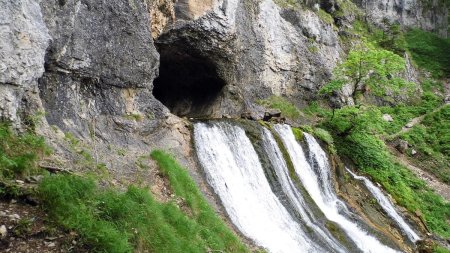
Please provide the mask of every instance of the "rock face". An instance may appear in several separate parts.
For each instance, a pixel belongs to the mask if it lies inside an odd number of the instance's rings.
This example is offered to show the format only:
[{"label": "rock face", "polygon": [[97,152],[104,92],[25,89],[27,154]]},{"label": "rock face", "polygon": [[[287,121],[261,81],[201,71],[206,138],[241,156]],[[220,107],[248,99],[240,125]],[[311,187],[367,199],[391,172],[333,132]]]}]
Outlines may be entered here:
[{"label": "rock face", "polygon": [[445,1],[437,0],[404,0],[400,1],[396,0],[352,0],[359,6],[366,11],[368,18],[377,23],[382,23],[385,18],[391,22],[397,22],[406,27],[418,27],[428,31],[432,31],[438,33],[443,37],[447,37],[448,21],[447,17],[448,15],[448,9],[445,5]]},{"label": "rock face", "polygon": [[13,122],[16,127],[20,126],[21,118],[19,114],[24,113],[24,108],[28,106],[31,101],[35,100],[37,92],[37,81],[44,71],[44,58],[50,37],[42,16],[41,9],[37,1],[31,0],[19,0],[15,1],[7,0],[0,0],[0,34],[0,118],[6,119]]},{"label": "rock face", "polygon": [[[223,114],[238,115],[243,111],[253,109],[255,100],[273,95],[286,95],[302,101],[316,93],[318,89],[331,76],[331,71],[338,61],[342,52],[335,27],[319,18],[313,10],[307,8],[283,9],[270,0],[260,1],[248,1],[231,0],[227,1],[215,1],[209,12],[198,18],[196,8],[188,8],[196,3],[188,4],[184,1],[175,4],[177,22],[157,40],[157,46],[161,54],[161,81],[156,78],[155,87],[167,85],[164,80],[166,66],[172,66],[182,57],[189,60],[182,66],[171,68],[171,73],[177,72],[183,74],[181,80],[193,75],[200,79],[211,80],[211,76],[218,81],[227,85],[218,85],[208,102],[209,111],[195,109],[189,110],[194,101],[184,101],[183,105],[168,102],[171,109],[181,107],[187,109],[180,115],[201,115],[218,116]],[[195,69],[203,69],[212,64],[215,68],[203,77],[184,67],[196,65]],[[188,90],[194,86],[186,86],[184,89]],[[162,94],[163,97],[171,94]]]},{"label": "rock face", "polygon": [[[332,70],[345,55],[345,43],[342,38],[355,16],[356,6],[348,0],[338,1],[307,0],[301,4],[283,0],[154,0],[0,0],[2,8],[0,14],[0,118],[12,121],[18,129],[27,121],[25,116],[45,112],[42,126],[37,128],[53,142],[63,157],[69,147],[61,148],[65,133],[69,132],[95,149],[96,163],[108,159],[107,166],[119,169],[134,166],[133,160],[112,154],[109,146],[129,148],[131,154],[139,156],[155,147],[164,147],[181,156],[190,154],[190,142],[186,122],[173,115],[192,117],[235,117],[248,112],[254,117],[262,118],[265,110],[255,102],[273,95],[282,95],[301,106],[316,98],[318,89],[330,79]],[[413,2],[360,1],[356,2],[366,9],[367,16],[377,21],[385,17],[394,19],[396,13],[401,13],[401,19],[395,19],[405,25],[418,26],[439,32],[447,19],[447,12],[441,8],[427,9],[423,4],[420,12],[411,8]],[[408,69],[408,78],[414,80],[414,69]],[[439,3],[433,0],[432,7]]]},{"label": "rock face", "polygon": [[103,117],[116,116],[121,117],[128,114],[156,115],[161,116],[163,110],[161,105],[151,96],[152,82],[158,72],[158,54],[154,48],[149,30],[149,22],[147,9],[141,1],[55,1],[48,0],[41,3],[46,23],[52,37],[46,58],[46,71],[39,83],[40,90],[44,105],[48,112],[47,120],[49,124],[54,124],[66,130],[75,130],[86,134],[87,125],[93,120]]}]

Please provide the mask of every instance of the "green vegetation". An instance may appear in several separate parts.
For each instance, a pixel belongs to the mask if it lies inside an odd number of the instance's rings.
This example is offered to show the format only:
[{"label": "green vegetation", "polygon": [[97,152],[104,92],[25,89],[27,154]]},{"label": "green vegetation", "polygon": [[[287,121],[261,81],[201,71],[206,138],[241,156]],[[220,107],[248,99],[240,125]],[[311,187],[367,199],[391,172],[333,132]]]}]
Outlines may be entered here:
[{"label": "green vegetation", "polygon": [[443,199],[427,188],[424,182],[416,177],[407,169],[396,162],[394,157],[389,152],[385,144],[379,137],[384,134],[384,123],[381,118],[382,113],[377,107],[345,107],[337,110],[334,117],[330,116],[321,124],[334,134],[336,147],[339,154],[346,157],[350,158],[361,172],[368,175],[374,180],[382,185],[395,199],[399,204],[405,207],[412,212],[419,210],[421,211],[427,224],[432,231],[444,237],[450,237],[450,226],[446,221],[450,215],[450,203],[445,203]]},{"label": "green vegetation", "polygon": [[178,164],[173,157],[162,151],[156,150],[151,153],[152,158],[157,161],[161,171],[169,180],[173,190],[176,195],[184,199],[191,210],[193,214],[193,219],[197,221],[201,229],[200,236],[206,240],[211,249],[223,249],[228,252],[241,252],[246,251],[244,247],[233,233],[228,228],[209,205],[189,175],[187,171]]},{"label": "green vegetation", "polygon": [[300,2],[296,0],[275,0],[274,2],[279,6],[282,8],[289,8],[296,9],[300,7]]},{"label": "green vegetation", "polygon": [[332,16],[328,13],[322,9],[319,9],[317,13],[320,19],[326,23],[331,25],[334,24],[334,20]]},{"label": "green vegetation", "polygon": [[405,69],[405,62],[403,58],[390,51],[382,49],[376,49],[368,44],[364,48],[350,51],[345,61],[341,64],[337,66],[333,72],[334,78],[320,90],[322,94],[330,94],[339,90],[346,84],[351,84],[353,88],[353,98],[356,104],[359,93],[365,94],[369,92],[379,97],[387,98],[388,93],[395,95],[405,91],[411,91],[414,86],[414,84],[408,82],[401,78],[395,76]]},{"label": "green vegetation", "polygon": [[409,131],[401,135],[400,138],[407,141],[419,152],[419,158],[426,168],[444,182],[450,185],[450,109],[450,105],[446,105],[437,111],[426,115],[421,124],[415,126]]},{"label": "green vegetation", "polygon": [[444,39],[439,37],[435,34],[430,32],[426,32],[418,29],[414,29],[407,32],[405,36],[407,44],[407,48],[411,53],[414,60],[418,66],[431,72],[435,78],[446,77],[450,76],[450,39]]},{"label": "green vegetation", "polygon": [[44,138],[35,135],[33,132],[29,131],[19,135],[14,133],[9,125],[5,123],[0,123],[0,180],[7,180],[19,177],[31,175],[40,172],[37,163],[38,158],[50,152],[49,148],[45,144]]},{"label": "green vegetation", "polygon": [[131,252],[135,251],[166,252],[207,252],[207,250],[233,252],[246,252],[245,248],[208,205],[185,170],[169,155],[161,151],[154,151],[151,155],[160,166],[162,173],[168,177],[176,197],[186,203],[190,211],[186,214],[174,199],[167,203],[160,203],[153,198],[148,189],[131,186],[124,192],[114,188],[102,188],[92,179],[69,175],[57,175],[46,177],[39,186],[38,191],[43,203],[51,218],[58,225],[75,232],[81,237],[81,242],[95,252]]},{"label": "green vegetation", "polygon": [[279,96],[272,96],[267,99],[257,101],[257,103],[261,105],[269,108],[276,109],[280,110],[283,116],[293,119],[298,119],[301,115],[301,113],[299,109],[293,104],[284,98]]}]

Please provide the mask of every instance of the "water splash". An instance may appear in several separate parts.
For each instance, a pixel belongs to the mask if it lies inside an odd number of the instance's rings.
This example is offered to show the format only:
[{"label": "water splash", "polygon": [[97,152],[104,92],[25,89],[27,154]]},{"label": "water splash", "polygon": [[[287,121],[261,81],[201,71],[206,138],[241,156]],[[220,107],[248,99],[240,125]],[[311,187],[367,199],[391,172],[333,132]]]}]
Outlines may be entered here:
[{"label": "water splash", "polygon": [[195,146],[199,160],[205,171],[207,180],[221,200],[231,220],[242,233],[253,240],[259,245],[265,247],[271,252],[327,252],[311,241],[299,225],[291,216],[272,191],[264,173],[257,154],[250,141],[242,128],[223,122],[209,124],[195,123],[194,129]]},{"label": "water splash", "polygon": [[384,245],[357,224],[350,220],[346,214],[352,215],[344,203],[338,199],[333,187],[331,180],[330,168],[326,154],[314,138],[310,134],[304,133],[310,152],[310,162],[315,163],[312,167],[308,162],[301,146],[296,140],[291,128],[287,125],[277,125],[273,128],[280,136],[293,162],[295,171],[297,175],[310,195],[328,219],[339,224],[360,249],[364,252],[373,253],[383,252],[388,253],[397,251]]},{"label": "water splash", "polygon": [[420,238],[397,212],[394,207],[390,200],[384,195],[380,189],[373,184],[370,180],[365,177],[357,175],[351,171],[347,167],[346,169],[355,179],[363,181],[367,188],[372,194],[383,209],[386,213],[388,215],[397,223],[400,228],[412,242],[415,242],[420,239]]}]

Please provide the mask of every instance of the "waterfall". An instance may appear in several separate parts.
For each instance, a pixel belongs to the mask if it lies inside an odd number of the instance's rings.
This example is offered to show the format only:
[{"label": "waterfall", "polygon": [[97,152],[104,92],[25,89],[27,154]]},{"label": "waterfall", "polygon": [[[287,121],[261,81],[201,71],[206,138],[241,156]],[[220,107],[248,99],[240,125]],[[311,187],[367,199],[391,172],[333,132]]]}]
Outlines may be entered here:
[{"label": "waterfall", "polygon": [[369,190],[383,209],[386,213],[389,216],[397,223],[400,228],[412,242],[419,240],[420,238],[396,211],[393,205],[389,199],[383,194],[381,190],[377,187],[368,179],[362,176],[359,176],[355,174],[347,168],[346,169],[355,179],[363,181],[368,190]]},{"label": "waterfall", "polygon": [[339,199],[334,191],[331,179],[330,167],[328,163],[328,159],[325,153],[315,139],[310,135],[305,132],[305,136],[310,152],[310,162],[315,164],[312,167],[308,162],[301,146],[296,140],[291,128],[287,125],[275,125],[274,129],[280,136],[293,162],[295,171],[304,186],[310,195],[328,219],[339,224],[348,235],[363,252],[368,252],[373,253],[382,252],[387,253],[396,251],[384,245],[348,217],[351,214],[344,203]]},{"label": "waterfall", "polygon": [[254,240],[256,244],[266,248],[271,252],[327,252],[311,241],[305,233],[299,223],[296,222],[273,192],[265,175],[257,154],[249,139],[242,128],[223,122],[216,123],[195,123],[194,130],[195,146],[199,160],[205,171],[207,180],[219,197],[228,215],[235,226],[246,236]]},{"label": "waterfall", "polygon": [[301,193],[297,189],[289,174],[289,170],[282,153],[270,131],[264,128],[263,131],[263,146],[273,166],[278,179],[279,180],[283,191],[288,197],[289,201],[300,215],[305,224],[311,228],[315,233],[331,247],[331,250],[339,252],[345,252],[346,250],[331,236],[329,232],[324,229],[318,224],[315,221],[316,218],[305,201]]}]

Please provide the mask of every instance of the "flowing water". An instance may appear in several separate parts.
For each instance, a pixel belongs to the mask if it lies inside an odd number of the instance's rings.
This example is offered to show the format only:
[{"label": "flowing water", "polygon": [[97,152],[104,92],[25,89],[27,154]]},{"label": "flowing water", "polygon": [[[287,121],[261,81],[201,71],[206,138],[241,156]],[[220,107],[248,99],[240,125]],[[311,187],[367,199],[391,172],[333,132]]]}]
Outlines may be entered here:
[{"label": "flowing water", "polygon": [[324,228],[315,222],[316,217],[306,203],[301,193],[300,193],[289,175],[289,170],[282,153],[270,131],[264,128],[263,131],[263,146],[275,170],[275,172],[283,190],[289,199],[289,201],[300,214],[303,221],[323,240],[330,246],[333,251],[342,252],[346,251],[344,247],[332,237],[330,233]]},{"label": "flowing water", "polygon": [[[351,252],[355,251],[372,253],[377,252],[389,253],[397,251],[386,246],[364,229],[358,217],[349,210],[343,201],[339,200],[334,190],[328,158],[313,136],[304,133],[309,152],[307,157],[301,145],[296,141],[290,127],[286,125],[275,125],[274,130],[291,159],[293,166],[289,168],[281,149],[270,130],[262,127],[259,144],[254,147],[243,128],[235,124],[217,121],[206,123],[194,123],[195,146],[199,161],[203,168],[208,182],[221,201],[231,221],[241,233],[270,252]],[[358,179],[364,180],[367,186],[386,211],[403,229],[410,239],[416,241],[418,237],[395,211],[390,202],[367,179],[353,175]],[[337,240],[324,224],[331,221],[337,224],[354,243],[342,245],[342,241]],[[264,169],[268,166],[266,161],[263,168],[258,152],[270,161],[271,181],[267,179]],[[304,189],[295,184],[289,173],[295,173]],[[322,210],[315,213],[311,208],[315,201],[314,210]],[[277,187],[273,185],[275,179]],[[307,202],[305,196],[309,197]],[[259,147],[257,152],[255,147]]]},{"label": "flowing water", "polygon": [[264,173],[257,154],[250,141],[242,128],[223,122],[211,124],[197,123],[194,128],[195,145],[200,162],[204,169],[209,183],[220,198],[231,220],[242,233],[253,240],[259,245],[265,247],[271,252],[326,252],[310,240],[300,226],[291,216],[272,191]]},{"label": "flowing water", "polygon": [[281,138],[293,162],[295,171],[298,176],[309,193],[319,207],[328,219],[335,222],[341,226],[348,235],[363,252],[377,253],[382,252],[387,253],[396,251],[384,245],[366,231],[359,225],[349,218],[352,215],[343,202],[339,199],[334,191],[332,182],[330,168],[326,154],[317,142],[311,135],[304,133],[310,153],[310,161],[313,165],[309,164],[301,146],[296,140],[289,125],[276,125],[274,128]]},{"label": "flowing water", "polygon": [[359,176],[355,174],[347,168],[346,169],[355,179],[363,181],[368,190],[369,190],[383,209],[398,225],[400,228],[413,243],[421,238],[411,229],[411,228],[397,212],[394,207],[390,200],[383,194],[381,190],[377,187],[368,179],[362,176]]}]

